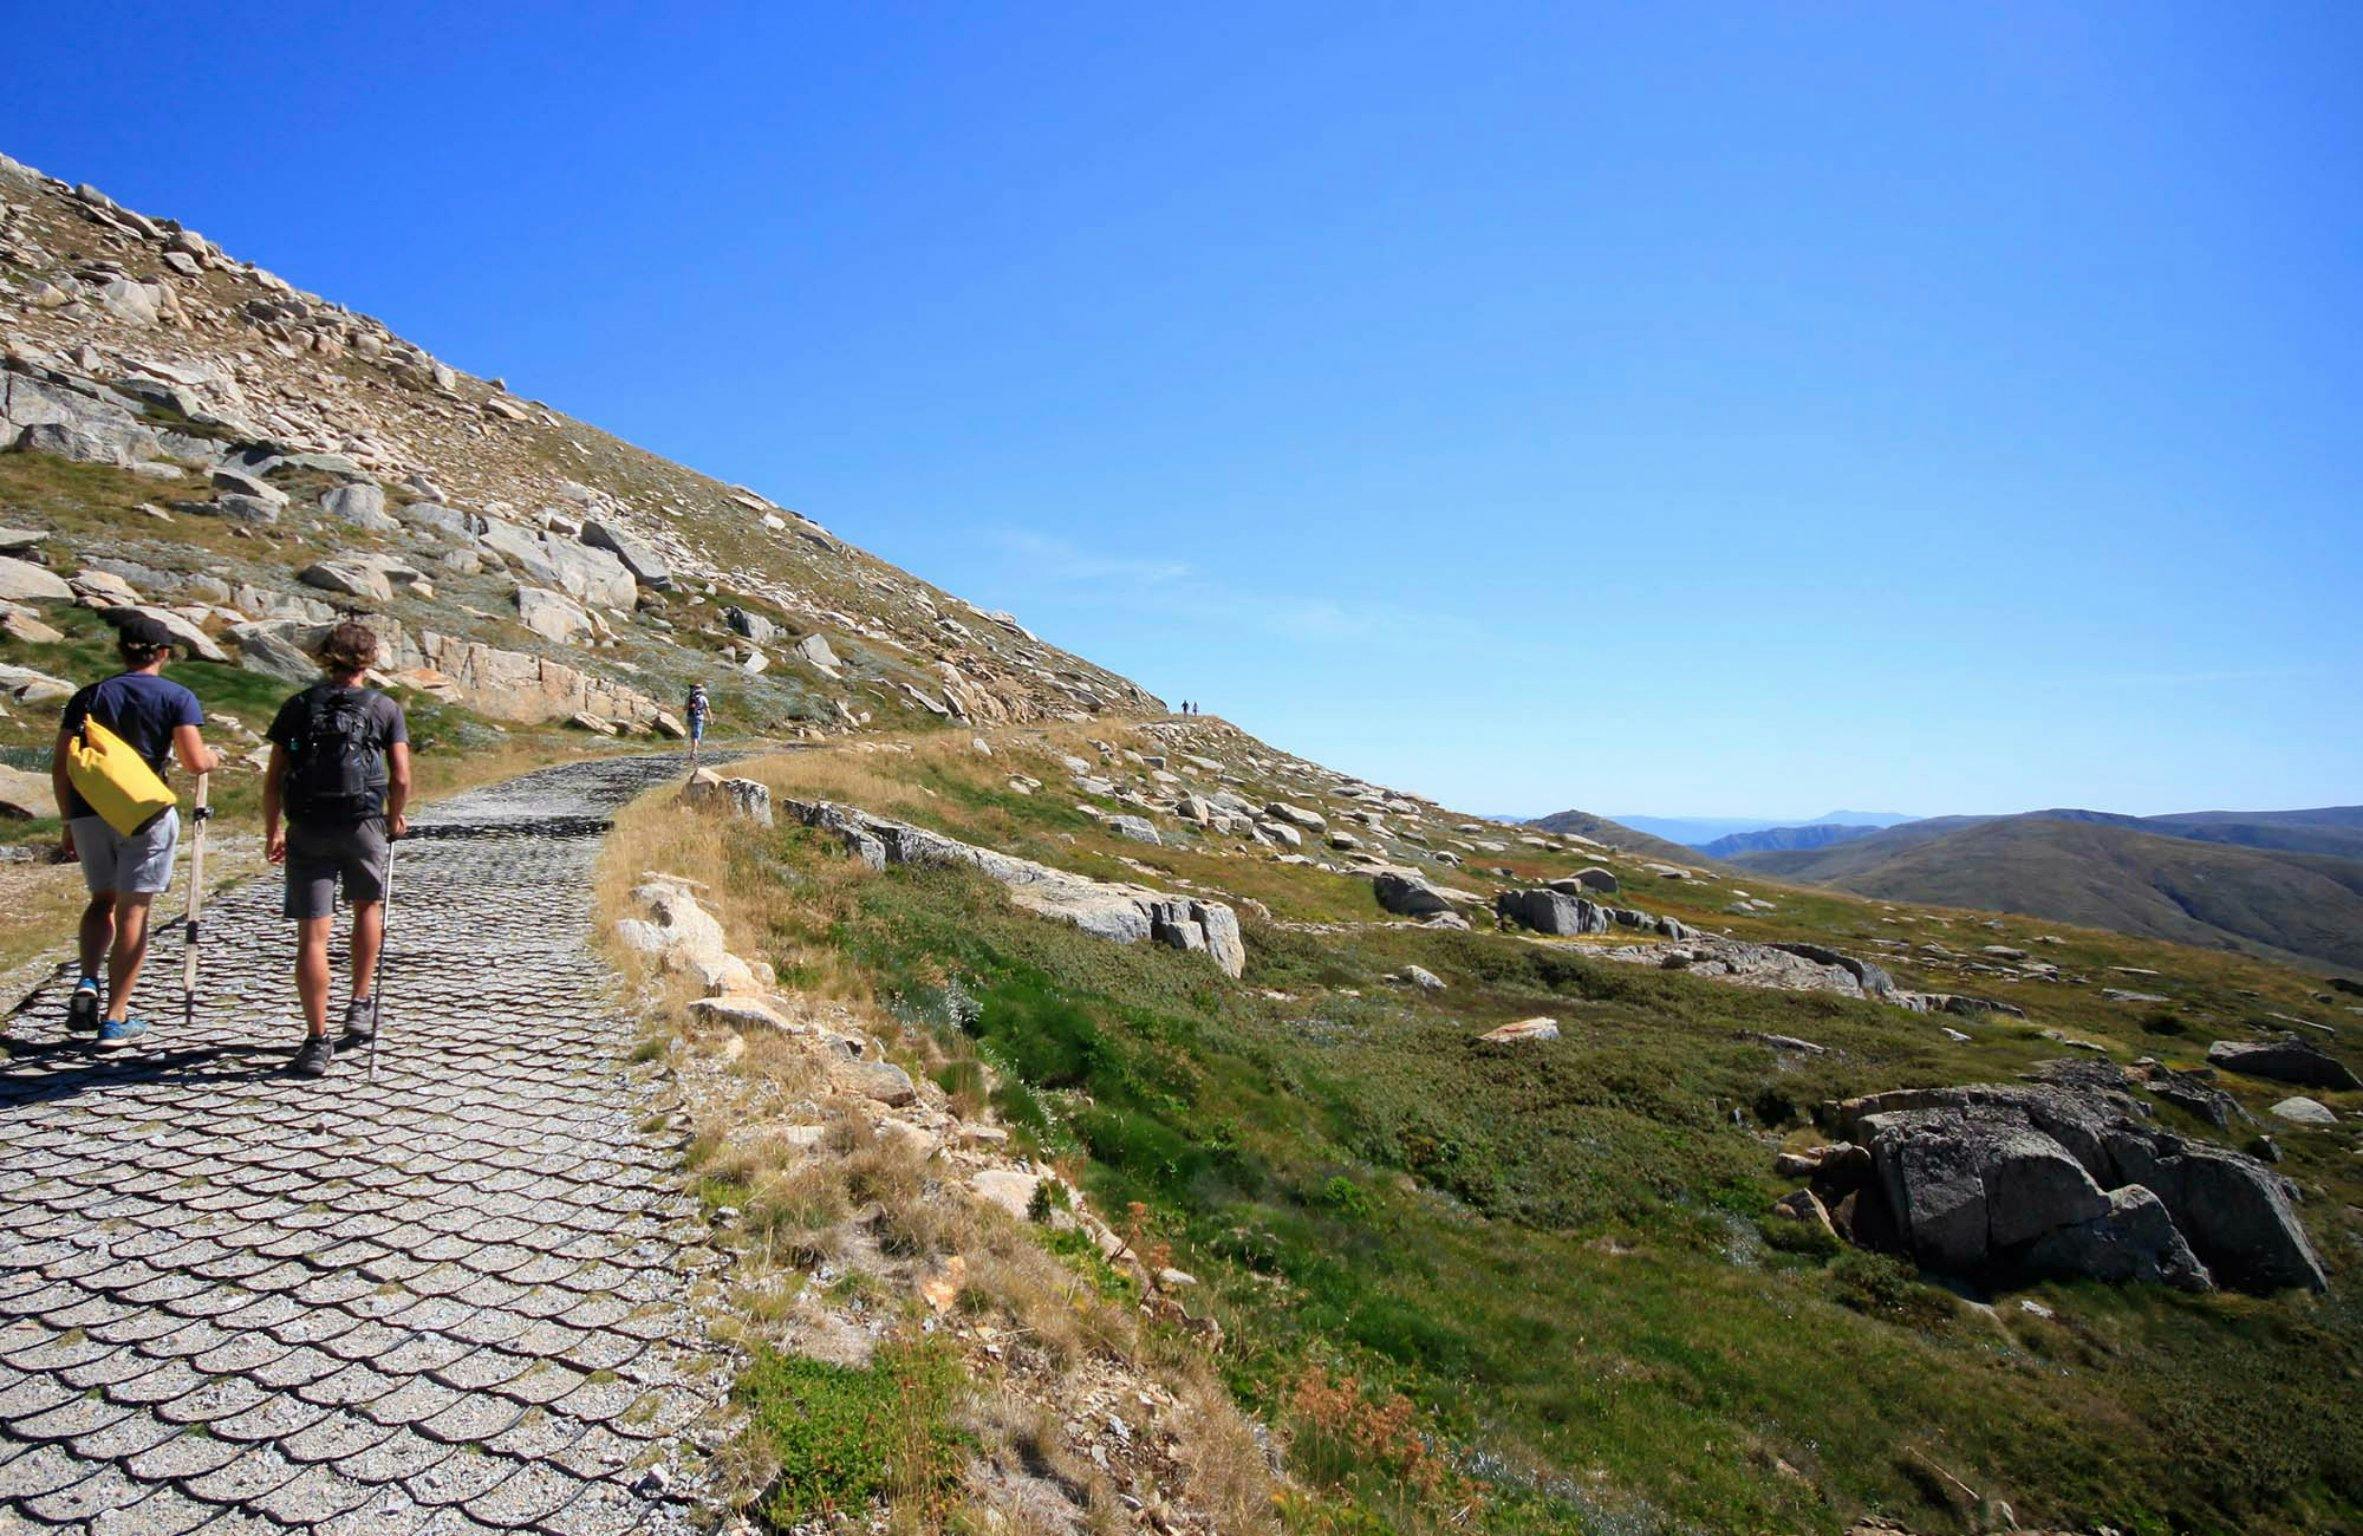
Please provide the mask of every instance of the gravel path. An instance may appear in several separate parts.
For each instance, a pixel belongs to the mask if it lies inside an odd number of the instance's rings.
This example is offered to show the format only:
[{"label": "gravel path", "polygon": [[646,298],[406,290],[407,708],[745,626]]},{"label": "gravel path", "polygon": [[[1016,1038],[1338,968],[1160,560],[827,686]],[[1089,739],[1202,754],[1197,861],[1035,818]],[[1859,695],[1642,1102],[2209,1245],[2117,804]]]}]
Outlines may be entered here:
[{"label": "gravel path", "polygon": [[692,1276],[716,1262],[677,1183],[678,1138],[648,1129],[653,1093],[621,1070],[630,1028],[614,1007],[611,975],[589,951],[590,877],[605,814],[684,764],[673,757],[568,764],[442,803],[398,852],[378,1083],[352,1058],[319,1083],[283,1072],[299,1034],[275,879],[248,882],[208,912],[204,990],[194,1028],[180,1022],[178,931],[159,941],[143,996],[157,1027],[143,1048],[104,1058],[67,1039],[55,988],[11,1020],[0,1102],[0,1528],[171,1535],[286,1531],[394,1533],[686,1531],[693,1521],[648,1468],[671,1463],[719,1384],[685,1300]]}]

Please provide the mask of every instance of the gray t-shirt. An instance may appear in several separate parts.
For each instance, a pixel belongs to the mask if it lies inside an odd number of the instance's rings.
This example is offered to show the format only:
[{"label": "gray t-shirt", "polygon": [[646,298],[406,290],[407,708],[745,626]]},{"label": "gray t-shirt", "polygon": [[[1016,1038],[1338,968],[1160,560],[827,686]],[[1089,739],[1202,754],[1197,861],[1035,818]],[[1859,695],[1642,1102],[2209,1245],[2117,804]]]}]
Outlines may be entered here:
[{"label": "gray t-shirt", "polygon": [[[289,698],[277,712],[265,738],[286,751],[292,760],[298,755],[313,712],[322,703],[339,694],[357,699],[367,723],[369,742],[379,756],[378,770],[372,780],[381,791],[386,783],[385,757],[391,746],[408,742],[406,718],[398,703],[382,692],[324,681]],[[291,822],[298,819],[294,805],[288,807]]]}]

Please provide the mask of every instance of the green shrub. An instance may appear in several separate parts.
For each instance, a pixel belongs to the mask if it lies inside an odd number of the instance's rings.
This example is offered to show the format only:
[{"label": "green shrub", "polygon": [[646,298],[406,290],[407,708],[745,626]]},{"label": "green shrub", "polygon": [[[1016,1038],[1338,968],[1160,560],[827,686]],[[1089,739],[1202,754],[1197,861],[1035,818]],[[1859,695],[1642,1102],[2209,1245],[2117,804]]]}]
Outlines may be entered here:
[{"label": "green shrub", "polygon": [[1846,1245],[1819,1222],[1802,1221],[1780,1214],[1763,1217],[1757,1225],[1767,1246],[1779,1252],[1811,1258],[1828,1258],[1843,1252]]},{"label": "green shrub", "polygon": [[758,1501],[758,1513],[776,1531],[828,1512],[860,1515],[872,1499],[889,1498],[902,1507],[924,1509],[943,1500],[957,1477],[962,1455],[962,1439],[950,1422],[962,1379],[957,1353],[938,1341],[882,1346],[870,1365],[856,1370],[762,1348],[733,1391],[748,1416],[747,1430],[779,1470]]},{"label": "green shrub", "polygon": [[1924,1331],[1937,1331],[1949,1326],[1958,1315],[1958,1303],[1950,1293],[1920,1281],[1913,1267],[1889,1255],[1850,1249],[1832,1262],[1827,1271],[1842,1304],[1860,1312]]}]

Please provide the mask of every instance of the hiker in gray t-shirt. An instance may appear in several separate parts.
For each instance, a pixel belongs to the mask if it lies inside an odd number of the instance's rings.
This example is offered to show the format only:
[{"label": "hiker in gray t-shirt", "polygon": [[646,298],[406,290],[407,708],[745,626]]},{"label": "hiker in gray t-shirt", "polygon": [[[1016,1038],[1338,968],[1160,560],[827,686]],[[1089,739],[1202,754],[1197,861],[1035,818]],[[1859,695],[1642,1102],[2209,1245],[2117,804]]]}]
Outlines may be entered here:
[{"label": "hiker in gray t-shirt", "polygon": [[411,780],[406,720],[394,699],[361,684],[378,655],[378,638],[359,621],[345,621],[330,631],[318,650],[326,678],[284,703],[267,734],[272,746],[263,792],[266,856],[286,869],[284,915],[298,923],[297,986],[306,1017],[307,1037],[291,1064],[296,1074],[318,1078],[332,1069],[335,1049],[326,1032],[331,982],[329,944],[338,887],[352,907],[352,990],[344,1018],[344,1045],[368,1044],[378,1026],[373,991],[382,943],[392,841],[404,835]]}]

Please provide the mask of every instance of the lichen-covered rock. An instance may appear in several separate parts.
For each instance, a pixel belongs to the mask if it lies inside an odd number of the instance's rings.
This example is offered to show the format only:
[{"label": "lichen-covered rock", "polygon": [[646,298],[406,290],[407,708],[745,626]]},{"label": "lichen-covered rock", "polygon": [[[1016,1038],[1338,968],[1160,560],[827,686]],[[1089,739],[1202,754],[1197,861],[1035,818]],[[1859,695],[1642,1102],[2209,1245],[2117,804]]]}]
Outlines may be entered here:
[{"label": "lichen-covered rock", "polygon": [[2029,1243],[2022,1260],[2029,1273],[2095,1279],[2116,1283],[2157,1283],[2192,1292],[2213,1289],[2212,1277],[2192,1251],[2161,1200],[2146,1187],[2131,1185],[2107,1193],[2104,1212],[2086,1221],[2051,1228]]},{"label": "lichen-covered rock", "polygon": [[[2254,1158],[2151,1126],[2134,1100],[2116,1089],[2044,1084],[1898,1090],[1839,1105],[1838,1128],[1868,1153],[1868,1169],[1851,1174],[1861,1188],[1816,1170],[1825,1195],[1857,1197],[1857,1240],[1890,1241],[1933,1270],[1971,1277],[2007,1278],[2024,1273],[2090,1273],[2102,1278],[2154,1278],[2177,1285],[2220,1283],[2260,1292],[2289,1287],[2325,1289],[2326,1276],[2294,1211],[2288,1184]],[[2190,1254],[2187,1260],[2158,1234],[2156,1217],[2124,1190],[2135,1185],[2154,1198]],[[2079,1255],[2096,1268],[2070,1270]]]},{"label": "lichen-covered rock", "polygon": [[1444,892],[1412,871],[1397,869],[1381,869],[1372,874],[1373,893],[1383,909],[1398,915],[1423,918],[1454,910],[1453,904]]},{"label": "lichen-covered rock", "polygon": [[1242,974],[1247,953],[1236,913],[1226,904],[1197,897],[1164,893],[1136,885],[1101,881],[958,841],[943,834],[831,802],[789,800],[784,809],[802,823],[834,833],[853,854],[874,870],[894,865],[974,867],[1004,885],[1016,906],[1066,922],[1096,936],[1123,943],[1152,942],[1206,955],[1229,976]]},{"label": "lichen-covered rock", "polygon": [[1584,898],[1553,889],[1503,890],[1496,898],[1496,912],[1504,918],[1534,931],[1555,935],[1605,934],[1613,927],[1609,910]]},{"label": "lichen-covered rock", "polygon": [[2308,1043],[2290,1036],[2281,1039],[2249,1042],[2217,1041],[2209,1046],[2208,1062],[2217,1068],[2292,1085],[2337,1091],[2352,1091],[2363,1083],[2343,1062]]}]

